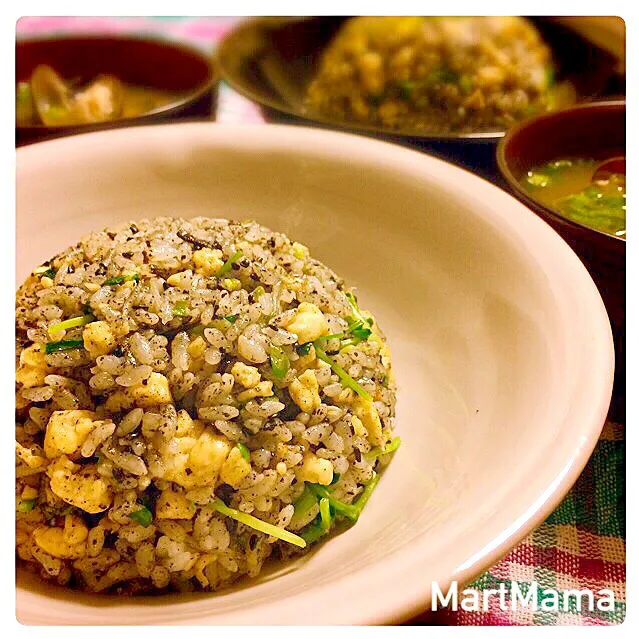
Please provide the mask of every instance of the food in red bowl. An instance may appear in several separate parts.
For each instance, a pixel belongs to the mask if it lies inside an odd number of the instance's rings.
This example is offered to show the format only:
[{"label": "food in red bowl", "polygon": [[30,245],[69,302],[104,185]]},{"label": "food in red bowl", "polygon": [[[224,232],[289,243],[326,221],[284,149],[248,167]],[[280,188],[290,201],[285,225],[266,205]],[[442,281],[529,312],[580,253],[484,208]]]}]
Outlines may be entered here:
[{"label": "food in red bowl", "polygon": [[61,135],[132,124],[140,124],[185,117],[211,117],[214,105],[216,74],[211,58],[192,48],[165,40],[110,35],[106,36],[78,36],[18,41],[16,52],[16,140],[19,145]]},{"label": "food in red bowl", "polygon": [[617,343],[617,395],[621,400],[616,407],[618,412],[623,411],[623,385],[625,378],[625,261],[626,257],[625,156],[625,101],[591,103],[529,120],[511,130],[498,146],[497,157],[499,168],[511,191],[559,232],[581,258],[597,284],[606,305]]}]

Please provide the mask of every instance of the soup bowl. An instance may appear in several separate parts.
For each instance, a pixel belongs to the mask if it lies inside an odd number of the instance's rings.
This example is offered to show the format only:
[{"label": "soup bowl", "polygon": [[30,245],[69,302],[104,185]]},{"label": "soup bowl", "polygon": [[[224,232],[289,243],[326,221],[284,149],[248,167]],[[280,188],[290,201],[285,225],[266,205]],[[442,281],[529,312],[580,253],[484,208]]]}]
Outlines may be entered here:
[{"label": "soup bowl", "polygon": [[608,319],[598,291],[578,258],[551,228],[504,191],[454,166],[402,147],[342,133],[283,126],[226,126],[190,123],[92,133],[26,147],[17,153],[17,278],[21,282],[32,268],[92,230],[129,220],[162,215],[252,218],[307,245],[312,253],[358,287],[359,302],[374,312],[388,339],[399,388],[396,431],[403,440],[358,523],[295,561],[274,564],[259,577],[215,594],[180,594],[145,597],[88,594],[45,584],[32,575],[18,571],[17,616],[25,624],[372,624],[402,621],[428,608],[435,584],[445,592],[454,580],[464,584],[495,562],[550,513],[577,479],[597,440],[609,405],[613,372],[613,349]]},{"label": "soup bowl", "polygon": [[179,118],[210,117],[214,111],[217,76],[212,58],[191,47],[166,40],[128,36],[77,35],[43,39],[27,39],[18,41],[16,48],[16,82],[28,81],[36,67],[43,64],[52,67],[63,79],[87,82],[102,74],[111,74],[128,84],[175,94],[175,99],[167,104],[132,118],[112,120],[93,124],[50,126],[42,124],[16,126],[16,143],[20,145],[63,135],[135,124],[143,124]]},{"label": "soup bowl", "polygon": [[584,262],[602,294],[614,331],[618,361],[616,386],[615,417],[623,420],[625,412],[625,333],[626,237],[617,237],[584,225],[565,216],[536,198],[521,182],[529,170],[554,160],[565,158],[582,158],[602,161],[617,156],[625,156],[626,134],[626,109],[624,100],[593,103],[532,119],[512,129],[498,146],[497,159],[502,176],[513,193],[559,232]]}]

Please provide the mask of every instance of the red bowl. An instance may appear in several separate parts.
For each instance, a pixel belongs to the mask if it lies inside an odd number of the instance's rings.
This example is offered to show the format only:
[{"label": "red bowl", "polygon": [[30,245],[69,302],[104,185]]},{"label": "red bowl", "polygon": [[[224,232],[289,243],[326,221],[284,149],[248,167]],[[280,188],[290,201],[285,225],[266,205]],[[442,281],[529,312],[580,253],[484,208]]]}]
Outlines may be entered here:
[{"label": "red bowl", "polygon": [[498,167],[513,194],[557,230],[583,261],[597,285],[606,306],[616,340],[617,356],[617,396],[622,395],[625,381],[625,278],[626,238],[615,237],[588,227],[569,219],[535,199],[520,181],[530,169],[556,159],[580,157],[604,160],[616,156],[625,156],[625,134],[626,112],[624,101],[590,103],[529,120],[510,130],[497,148]]},{"label": "red bowl", "polygon": [[207,56],[192,48],[165,40],[120,36],[64,36],[58,38],[18,41],[16,47],[16,82],[27,81],[38,64],[46,64],[52,67],[64,78],[77,78],[88,81],[101,73],[113,74],[126,83],[179,92],[181,97],[168,105],[133,118],[121,119],[97,124],[55,127],[36,125],[16,127],[16,141],[18,145],[58,136],[95,130],[170,120],[176,118],[213,117],[217,77],[213,63],[213,56]]}]

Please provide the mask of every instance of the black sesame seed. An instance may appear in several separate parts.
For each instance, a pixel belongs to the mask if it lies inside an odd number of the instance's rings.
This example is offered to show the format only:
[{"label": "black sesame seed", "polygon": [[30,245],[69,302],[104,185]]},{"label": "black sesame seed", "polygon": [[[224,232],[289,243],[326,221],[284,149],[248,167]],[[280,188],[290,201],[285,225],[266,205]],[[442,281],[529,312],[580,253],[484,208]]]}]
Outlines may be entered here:
[{"label": "black sesame seed", "polygon": [[353,453],[354,451],[354,456],[356,460],[357,463],[361,462],[361,452],[359,448],[355,447]]},{"label": "black sesame seed", "polygon": [[233,262],[231,266],[233,270],[240,270],[240,264],[236,262]]},{"label": "black sesame seed", "polygon": [[116,234],[111,232],[107,232],[107,237],[108,235],[109,239],[114,240],[116,236]]},{"label": "black sesame seed", "polygon": [[69,265],[67,269],[67,271],[70,275],[71,274],[75,272],[75,267],[73,265]]},{"label": "black sesame seed", "polygon": [[185,241],[193,246],[197,250],[205,247],[210,248],[213,246],[207,241],[196,238],[188,232],[180,230],[176,233],[179,238]]},{"label": "black sesame seed", "polygon": [[122,257],[129,259],[131,256],[132,258],[133,253],[129,251],[127,251],[122,253]]},{"label": "black sesame seed", "polygon": [[130,231],[134,234],[138,233],[139,231],[138,227],[134,224],[131,224],[130,227]]},{"label": "black sesame seed", "polygon": [[256,273],[252,272],[250,275],[250,278],[255,281],[259,281],[259,277]]},{"label": "black sesame seed", "polygon": [[257,535],[253,534],[251,534],[249,538],[249,544],[248,542],[249,548],[250,550],[254,550],[257,544],[258,540],[258,539]]},{"label": "black sesame seed", "polygon": [[224,483],[215,488],[214,493],[225,505],[228,505],[235,491],[233,487],[228,484]]}]

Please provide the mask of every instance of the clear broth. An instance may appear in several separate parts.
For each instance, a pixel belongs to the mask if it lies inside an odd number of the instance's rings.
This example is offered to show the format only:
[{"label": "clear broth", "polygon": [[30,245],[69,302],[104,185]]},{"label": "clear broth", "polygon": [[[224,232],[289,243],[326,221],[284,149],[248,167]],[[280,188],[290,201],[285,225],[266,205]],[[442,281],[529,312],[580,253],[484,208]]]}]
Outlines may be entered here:
[{"label": "clear broth", "polygon": [[593,182],[593,176],[600,162],[592,159],[560,159],[532,169],[522,178],[522,183],[536,200],[556,210],[564,216],[599,231],[618,237],[626,238],[626,179],[624,174],[612,173]]}]

